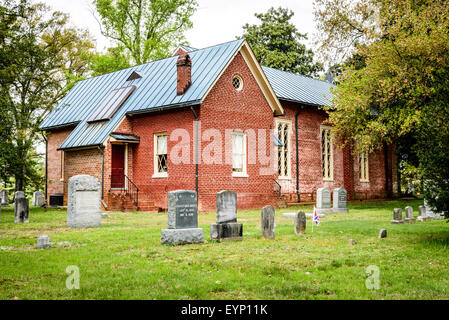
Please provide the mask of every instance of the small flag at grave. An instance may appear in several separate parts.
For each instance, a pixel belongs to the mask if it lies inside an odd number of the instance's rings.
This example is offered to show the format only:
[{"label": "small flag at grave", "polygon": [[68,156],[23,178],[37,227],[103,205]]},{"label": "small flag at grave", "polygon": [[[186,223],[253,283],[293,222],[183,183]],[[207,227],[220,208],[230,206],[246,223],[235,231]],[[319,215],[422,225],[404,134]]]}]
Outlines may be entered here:
[{"label": "small flag at grave", "polygon": [[314,206],[313,221],[317,226],[320,224],[320,221],[318,213],[315,207]]}]

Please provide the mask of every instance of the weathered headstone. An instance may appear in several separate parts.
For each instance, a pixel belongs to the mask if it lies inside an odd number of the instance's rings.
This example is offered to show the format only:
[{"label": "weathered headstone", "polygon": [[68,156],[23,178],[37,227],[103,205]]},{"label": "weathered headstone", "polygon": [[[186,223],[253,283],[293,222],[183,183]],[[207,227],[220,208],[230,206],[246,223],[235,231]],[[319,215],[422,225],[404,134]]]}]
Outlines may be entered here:
[{"label": "weathered headstone", "polygon": [[242,240],[243,229],[243,225],[237,222],[237,194],[232,191],[228,191],[224,190],[217,193],[216,202],[216,224],[211,224],[210,229],[210,236],[212,240],[231,241],[238,240]]},{"label": "weathered headstone", "polygon": [[418,221],[425,222],[429,220],[429,217],[427,215],[425,206],[421,205],[418,209],[419,209],[419,215],[417,219]]},{"label": "weathered headstone", "polygon": [[347,203],[347,191],[343,188],[337,188],[333,190],[333,206],[332,211],[335,213],[348,213],[348,210],[346,205]]},{"label": "weathered headstone", "polygon": [[426,211],[428,219],[429,218],[433,220],[439,220],[444,219],[444,214],[442,213],[434,212],[427,202],[425,198],[424,200],[424,204]]},{"label": "weathered headstone", "polygon": [[396,224],[402,224],[405,222],[402,219],[402,209],[400,208],[395,208],[393,214],[393,220],[391,220],[391,223]]},{"label": "weathered headstone", "polygon": [[7,191],[5,190],[0,190],[0,206],[9,206],[8,199]]},{"label": "weathered headstone", "polygon": [[41,191],[37,191],[33,193],[33,200],[32,204],[33,206],[42,207],[44,204],[44,196],[42,192]]},{"label": "weathered headstone", "polygon": [[44,236],[40,236],[37,240],[37,248],[39,249],[43,249],[50,248],[52,246],[50,237],[46,235],[42,235]]},{"label": "weathered headstone", "polygon": [[387,230],[385,229],[381,229],[379,233],[379,238],[386,238],[387,236]]},{"label": "weathered headstone", "polygon": [[15,223],[28,223],[29,221],[29,203],[28,199],[26,199],[23,192],[19,191],[15,193],[14,208],[15,217],[14,220]]},{"label": "weathered headstone", "polygon": [[331,193],[330,189],[326,188],[318,188],[317,191],[316,206],[318,214],[323,213],[331,213],[333,212],[331,208]]},{"label": "weathered headstone", "polygon": [[266,206],[262,208],[261,215],[261,223],[262,235],[264,238],[273,239],[275,238],[275,209],[271,206]]},{"label": "weathered headstone", "polygon": [[306,216],[304,212],[302,211],[298,211],[295,218],[295,234],[305,234],[306,230]]},{"label": "weathered headstone", "polygon": [[174,191],[168,192],[168,229],[161,230],[161,244],[172,244],[176,245],[194,243],[204,243],[204,231],[202,228],[198,228],[198,217],[197,194],[195,191],[185,190],[178,190]]},{"label": "weathered headstone", "polygon": [[101,226],[101,208],[100,203],[101,199],[100,190],[100,183],[98,179],[88,175],[78,175],[70,178],[68,182],[68,197],[67,220],[67,227],[77,228],[96,227]]},{"label": "weathered headstone", "polygon": [[404,220],[405,223],[415,223],[416,221],[416,220],[413,216],[413,208],[410,206],[406,206],[405,209],[406,216]]}]

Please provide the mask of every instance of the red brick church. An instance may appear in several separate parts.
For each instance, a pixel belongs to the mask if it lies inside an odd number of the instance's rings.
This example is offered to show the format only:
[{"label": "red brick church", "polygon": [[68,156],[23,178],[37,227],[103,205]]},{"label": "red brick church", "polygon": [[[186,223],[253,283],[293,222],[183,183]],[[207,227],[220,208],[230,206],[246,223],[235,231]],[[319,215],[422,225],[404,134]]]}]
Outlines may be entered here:
[{"label": "red brick church", "polygon": [[329,127],[324,124],[326,113],[319,107],[330,104],[332,84],[307,77],[260,66],[247,42],[242,39],[202,49],[180,46],[171,57],[81,81],[67,94],[58,106],[41,124],[41,129],[47,133],[46,165],[47,201],[67,205],[67,179],[78,174],[89,174],[99,179],[102,186],[103,207],[108,210],[129,210],[156,211],[167,207],[167,191],[179,189],[198,190],[200,211],[215,210],[215,194],[222,190],[232,190],[238,193],[238,209],[260,208],[264,205],[313,200],[317,189],[324,186],[331,188],[344,187],[348,192],[348,199],[386,198],[397,194],[397,163],[394,146],[385,146],[383,150],[372,154],[355,154],[350,147],[340,148],[329,133]]}]

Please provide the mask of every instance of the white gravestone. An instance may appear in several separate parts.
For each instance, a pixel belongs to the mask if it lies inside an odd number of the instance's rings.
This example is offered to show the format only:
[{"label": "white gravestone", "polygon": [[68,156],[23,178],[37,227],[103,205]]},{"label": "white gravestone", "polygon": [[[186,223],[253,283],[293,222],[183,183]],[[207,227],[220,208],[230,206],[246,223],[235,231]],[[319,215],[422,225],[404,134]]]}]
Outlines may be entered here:
[{"label": "white gravestone", "polygon": [[331,210],[335,213],[348,213],[348,210],[346,205],[347,203],[347,191],[343,188],[335,188],[333,192],[333,210]]},{"label": "white gravestone", "polygon": [[68,197],[67,220],[67,227],[77,228],[96,227],[101,226],[101,207],[100,203],[101,199],[100,188],[100,183],[98,179],[87,175],[78,175],[70,178],[68,182]]},{"label": "white gravestone", "polygon": [[33,200],[32,204],[33,206],[42,207],[44,204],[44,196],[42,192],[41,191],[37,191],[33,193]]},{"label": "white gravestone", "polygon": [[427,202],[425,198],[424,201],[424,206],[426,210],[427,216],[429,218],[433,220],[439,220],[444,219],[444,215],[442,213],[434,212]]},{"label": "white gravestone", "polygon": [[406,216],[404,220],[405,223],[415,223],[416,221],[416,220],[413,216],[413,208],[410,206],[406,206],[405,209]]},{"label": "white gravestone", "polygon": [[326,214],[327,213],[331,213],[333,212],[331,208],[331,192],[329,188],[318,188],[317,191],[316,206],[318,214],[322,213]]},{"label": "white gravestone", "polygon": [[417,220],[423,222],[425,222],[429,220],[429,217],[427,215],[425,206],[421,205],[420,207],[419,205],[419,214]]}]

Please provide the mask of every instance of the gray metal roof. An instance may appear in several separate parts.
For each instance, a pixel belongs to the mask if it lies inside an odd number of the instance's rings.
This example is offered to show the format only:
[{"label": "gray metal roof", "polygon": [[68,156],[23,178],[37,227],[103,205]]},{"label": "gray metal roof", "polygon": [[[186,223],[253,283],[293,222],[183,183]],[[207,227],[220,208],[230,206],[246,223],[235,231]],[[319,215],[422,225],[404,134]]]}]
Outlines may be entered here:
[{"label": "gray metal roof", "polygon": [[137,135],[127,134],[111,133],[110,136],[118,140],[131,141],[140,141],[140,137],[136,136]]},{"label": "gray metal roof", "polygon": [[262,68],[278,98],[281,99],[319,106],[329,106],[332,95],[330,89],[336,85],[327,82],[288,72],[282,71],[268,67],[262,67]]},{"label": "gray metal roof", "polygon": [[[191,73],[192,83],[185,94],[178,96],[176,92],[177,86],[176,62],[179,57],[175,56],[122,70],[78,82],[49,116],[43,122],[39,128],[45,130],[75,123],[79,123],[60,147],[60,149],[100,145],[117,126],[126,114],[156,111],[186,105],[199,104],[220,73],[241,46],[244,40],[236,40],[230,42],[191,52],[192,69]],[[109,121],[104,121],[87,124],[86,119],[109,92],[117,88],[134,85],[136,89]],[[126,81],[134,71],[138,71],[143,77],[132,81]]]}]

